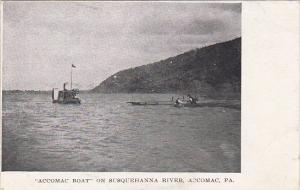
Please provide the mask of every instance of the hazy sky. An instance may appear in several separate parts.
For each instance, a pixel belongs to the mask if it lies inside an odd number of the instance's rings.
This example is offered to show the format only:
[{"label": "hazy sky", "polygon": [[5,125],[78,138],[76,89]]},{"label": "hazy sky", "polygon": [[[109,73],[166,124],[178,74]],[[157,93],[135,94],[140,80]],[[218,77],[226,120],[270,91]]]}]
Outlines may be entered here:
[{"label": "hazy sky", "polygon": [[241,36],[241,4],[199,3],[139,2],[4,2],[4,13],[3,74],[3,89],[18,89],[49,90],[55,87],[61,87],[64,82],[70,81],[70,69],[72,64],[77,66],[73,73],[74,82],[81,89],[89,89],[94,87],[111,75],[120,70],[154,62],[179,54],[189,50],[207,45],[232,39]]}]

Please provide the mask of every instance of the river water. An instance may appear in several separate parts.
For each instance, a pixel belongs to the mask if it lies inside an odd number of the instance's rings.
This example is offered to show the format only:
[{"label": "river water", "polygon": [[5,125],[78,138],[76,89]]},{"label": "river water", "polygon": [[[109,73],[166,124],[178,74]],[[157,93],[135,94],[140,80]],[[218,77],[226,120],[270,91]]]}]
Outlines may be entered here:
[{"label": "river water", "polygon": [[[2,132],[2,170],[7,171],[70,171],[125,172],[240,172],[241,164],[240,154],[241,150],[241,110],[222,107],[179,108],[169,105],[143,106],[132,106],[126,101],[155,100],[169,100],[172,95],[168,94],[84,94],[80,96],[82,100],[82,105],[69,105],[53,104],[49,94],[3,93]],[[201,97],[200,102],[209,101]],[[230,100],[235,103],[240,101]]]}]

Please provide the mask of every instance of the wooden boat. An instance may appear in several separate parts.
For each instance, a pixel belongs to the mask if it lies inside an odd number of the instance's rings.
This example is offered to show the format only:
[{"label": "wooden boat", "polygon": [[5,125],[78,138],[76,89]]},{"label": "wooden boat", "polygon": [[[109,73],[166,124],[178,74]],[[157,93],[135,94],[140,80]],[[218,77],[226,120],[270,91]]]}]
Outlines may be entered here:
[{"label": "wooden boat", "polygon": [[166,101],[150,101],[132,102],[126,102],[136,106],[144,106],[163,105],[168,105],[180,108],[183,107],[191,108],[202,107],[220,107],[232,109],[241,109],[241,106],[239,101],[238,103],[234,102],[225,100],[224,101],[220,100],[217,100],[202,102],[191,103],[191,101],[189,101],[182,99],[177,99],[174,103],[173,98],[172,100]]},{"label": "wooden boat", "polygon": [[241,108],[240,104],[236,104],[221,102],[210,102],[200,103],[192,104],[188,102],[187,103],[175,104],[173,105],[176,107],[188,107],[192,108],[197,107],[219,107],[235,109],[239,109]]}]

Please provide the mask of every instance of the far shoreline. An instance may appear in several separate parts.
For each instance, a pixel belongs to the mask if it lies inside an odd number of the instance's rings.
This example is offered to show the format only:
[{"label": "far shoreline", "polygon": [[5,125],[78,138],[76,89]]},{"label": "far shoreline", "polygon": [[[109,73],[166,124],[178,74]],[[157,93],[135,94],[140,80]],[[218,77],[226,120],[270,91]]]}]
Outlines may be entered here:
[{"label": "far shoreline", "polygon": [[[215,99],[241,100],[241,93],[239,92],[224,93],[218,94],[204,94],[200,93],[184,92],[176,91],[178,92],[150,92],[152,93],[146,92],[120,92],[116,93],[102,92],[97,92],[90,90],[82,90],[81,89],[80,94],[101,94],[114,95],[118,94],[123,95],[121,94],[128,95],[147,95],[145,94],[152,95],[157,95],[161,94],[179,96],[186,96],[187,94],[191,94],[198,97],[208,98]],[[52,91],[53,90],[2,90],[2,94],[4,95],[13,94],[47,94],[51,95]]]}]

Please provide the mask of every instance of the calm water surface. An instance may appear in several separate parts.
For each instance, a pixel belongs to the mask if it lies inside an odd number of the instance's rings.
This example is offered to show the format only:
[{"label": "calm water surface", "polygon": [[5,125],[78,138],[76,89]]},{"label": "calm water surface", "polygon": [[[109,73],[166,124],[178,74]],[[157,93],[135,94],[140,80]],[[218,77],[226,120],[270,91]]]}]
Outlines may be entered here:
[{"label": "calm water surface", "polygon": [[[126,103],[128,101],[151,100],[168,100],[173,95],[163,94],[136,94],[132,95],[124,94],[84,94],[80,96],[82,100],[82,105],[69,105],[53,104],[50,95],[44,94],[4,94],[3,99],[2,127],[3,135],[3,149],[2,170],[7,171],[104,171],[155,172],[240,172],[240,151],[241,113],[239,109],[233,109],[218,107],[178,108],[169,105],[149,106],[133,106]],[[208,101],[202,98],[203,102]]]}]

